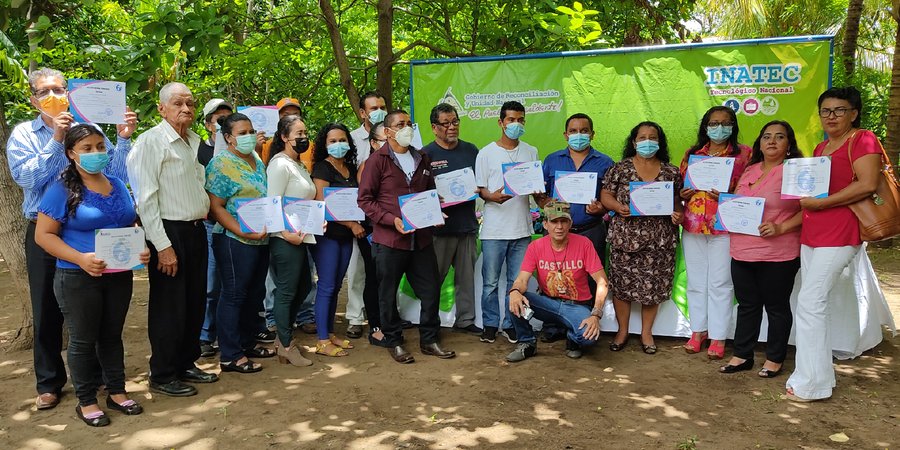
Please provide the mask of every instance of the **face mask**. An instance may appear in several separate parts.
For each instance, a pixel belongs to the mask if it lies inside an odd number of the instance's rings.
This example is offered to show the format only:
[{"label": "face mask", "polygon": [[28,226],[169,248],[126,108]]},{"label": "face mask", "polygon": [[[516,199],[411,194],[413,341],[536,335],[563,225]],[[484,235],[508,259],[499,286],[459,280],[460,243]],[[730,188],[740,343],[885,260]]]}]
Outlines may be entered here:
[{"label": "face mask", "polygon": [[713,142],[717,143],[721,143],[727,140],[731,136],[732,132],[732,126],[727,126],[719,125],[715,127],[707,127],[707,135]]},{"label": "face mask", "polygon": [[309,141],[307,137],[302,137],[296,139],[294,143],[294,150],[299,154],[305,153],[309,147]]},{"label": "face mask", "polygon": [[401,147],[407,147],[410,145],[413,135],[413,128],[408,126],[396,132],[395,139]]},{"label": "face mask", "polygon": [[327,150],[329,155],[335,158],[343,158],[351,148],[348,142],[335,142],[327,146]]},{"label": "face mask", "polygon": [[107,152],[99,152],[79,154],[79,162],[76,164],[89,174],[96,174],[101,172],[108,165],[109,159]]},{"label": "face mask", "polygon": [[504,130],[505,135],[510,139],[515,140],[519,139],[525,132],[524,125],[517,122],[509,123]]},{"label": "face mask", "polygon": [[255,149],[257,141],[255,134],[247,134],[247,135],[236,136],[236,143],[235,148],[241,153],[245,155],[249,155]]},{"label": "face mask", "polygon": [[581,152],[588,148],[590,141],[590,134],[585,134],[579,133],[577,134],[572,134],[568,136],[568,143],[569,147],[576,151]]},{"label": "face mask", "polygon": [[644,158],[651,158],[657,153],[659,149],[659,145],[657,141],[650,140],[638,141],[635,146],[637,154]]},{"label": "face mask", "polygon": [[49,116],[54,117],[67,110],[69,106],[69,102],[66,95],[56,96],[58,95],[52,93],[39,100],[40,110]]},{"label": "face mask", "polygon": [[383,122],[387,114],[386,110],[379,109],[370,112],[368,116],[370,124],[374,124],[378,123]]}]

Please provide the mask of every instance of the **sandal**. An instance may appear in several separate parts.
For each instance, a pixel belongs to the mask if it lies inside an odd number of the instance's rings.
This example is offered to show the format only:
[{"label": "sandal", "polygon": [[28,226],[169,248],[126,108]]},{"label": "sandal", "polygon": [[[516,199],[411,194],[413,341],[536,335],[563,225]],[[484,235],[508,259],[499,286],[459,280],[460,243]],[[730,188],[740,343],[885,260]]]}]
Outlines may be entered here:
[{"label": "sandal", "polygon": [[686,352],[690,354],[699,353],[702,349],[703,343],[708,339],[708,335],[705,331],[703,332],[696,332],[692,333],[691,337],[687,343],[683,346]]},{"label": "sandal", "polygon": [[343,349],[353,349],[354,347],[350,341],[345,339],[346,340],[341,340],[334,335],[331,335],[329,338],[330,342],[335,345]]},{"label": "sandal", "polygon": [[244,352],[246,356],[250,357],[261,358],[270,358],[276,356],[276,351],[272,349],[267,347],[258,346],[253,348],[245,350]]},{"label": "sandal", "polygon": [[[758,373],[758,376],[762,378],[773,378],[777,376],[781,373],[783,368],[783,364],[777,369],[770,369],[763,366]],[[766,362],[771,362],[767,360]]]},{"label": "sandal", "polygon": [[623,342],[619,343],[614,342],[610,342],[609,346],[609,350],[614,352],[618,352],[622,350],[626,347],[628,341],[628,337],[626,336],[625,340]]},{"label": "sandal", "polygon": [[343,357],[349,355],[344,349],[334,343],[329,341],[324,343],[317,343],[316,348],[316,354],[318,354],[333,357]]},{"label": "sandal", "polygon": [[708,359],[713,360],[719,360],[724,358],[725,350],[725,340],[711,340],[710,345],[707,352]]},{"label": "sandal", "polygon": [[99,411],[87,414],[83,414],[81,409],[81,405],[77,405],[75,409],[77,417],[83,421],[86,425],[93,427],[101,427],[106,426],[110,424],[110,420],[103,411]]},{"label": "sandal", "polygon": [[657,346],[655,344],[645,345],[646,344],[641,344],[642,351],[646,354],[651,355],[656,354],[658,350]]},{"label": "sandal", "polygon": [[262,370],[262,365],[255,363],[251,360],[247,359],[248,360],[240,365],[237,361],[225,362],[220,362],[220,368],[222,372],[252,373],[258,372]]}]

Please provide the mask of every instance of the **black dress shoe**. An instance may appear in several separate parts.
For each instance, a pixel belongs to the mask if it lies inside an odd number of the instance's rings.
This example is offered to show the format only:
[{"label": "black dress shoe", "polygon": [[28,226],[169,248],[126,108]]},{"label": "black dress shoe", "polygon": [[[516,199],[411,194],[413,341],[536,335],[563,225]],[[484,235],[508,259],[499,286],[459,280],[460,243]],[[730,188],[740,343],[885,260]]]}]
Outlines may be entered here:
[{"label": "black dress shoe", "polygon": [[754,362],[752,359],[747,359],[742,363],[735,365],[728,364],[724,366],[720,367],[720,372],[727,374],[750,370],[753,368]]},{"label": "black dress shoe", "polygon": [[183,397],[192,396],[197,394],[197,389],[192,386],[186,384],[179,380],[175,380],[167,383],[160,383],[150,382],[150,389],[151,391],[165,395],[176,397]]},{"label": "black dress shoe", "polygon": [[415,362],[414,357],[401,346],[398,345],[391,348],[388,348],[388,352],[395,361],[402,364],[407,364]]},{"label": "black dress shoe", "polygon": [[430,343],[432,344],[422,345],[420,347],[421,352],[425,355],[435,356],[442,359],[447,359],[454,358],[456,355],[455,351],[442,349],[438,343]]},{"label": "black dress shoe", "polygon": [[197,383],[210,383],[217,382],[219,379],[216,374],[203,371],[196,367],[185,371],[179,376],[179,380],[186,382]]},{"label": "black dress shoe", "polygon": [[101,411],[99,413],[91,414],[85,416],[82,411],[80,405],[77,405],[75,409],[77,417],[83,421],[86,424],[93,427],[101,427],[110,425],[110,420],[106,414]]}]

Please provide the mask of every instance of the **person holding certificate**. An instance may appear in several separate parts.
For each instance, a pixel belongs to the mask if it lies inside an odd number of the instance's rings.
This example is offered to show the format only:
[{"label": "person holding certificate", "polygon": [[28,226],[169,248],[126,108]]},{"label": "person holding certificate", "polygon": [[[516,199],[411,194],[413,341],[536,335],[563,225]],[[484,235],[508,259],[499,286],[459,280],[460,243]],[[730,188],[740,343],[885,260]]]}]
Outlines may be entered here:
[{"label": "person holding certificate", "polygon": [[[118,178],[104,175],[103,171],[109,162],[103,133],[94,125],[80,124],[69,128],[64,141],[65,157],[70,161],[59,180],[50,185],[40,203],[35,234],[35,242],[48,253],[57,258],[54,282],[54,292],[69,332],[68,360],[72,381],[78,400],[75,413],[84,423],[95,427],[107,425],[111,422],[98,405],[97,394],[101,383],[105,383],[108,394],[106,406],[128,415],[140,414],[144,409],[128,396],[125,390],[125,371],[122,332],[132,293],[132,270],[106,270],[106,263],[95,256],[95,230],[130,227],[137,221],[133,201],[124,182]],[[119,251],[139,252],[142,265],[149,263],[150,251],[143,245],[139,248],[124,248]]]},{"label": "person holding certificate", "polygon": [[[609,348],[613,351],[620,351],[626,346],[629,332],[628,327],[633,303],[641,304],[642,327],[641,332],[642,351],[650,355],[658,351],[651,331],[660,305],[671,298],[679,225],[683,218],[681,202],[674,194],[680,190],[682,181],[677,168],[670,163],[666,136],[661,127],[653,122],[642,122],[633,128],[625,144],[621,160],[608,170],[604,178],[601,199],[604,207],[613,212],[607,239],[611,246],[609,276],[618,329],[617,333]],[[631,207],[631,182],[673,182],[672,197],[672,215],[632,216]]]},{"label": "person holding certificate", "polygon": [[[707,354],[710,359],[720,359],[724,357],[724,347],[732,315],[733,290],[730,267],[730,248],[728,232],[714,229],[718,204],[719,190],[705,191],[684,187],[680,193],[685,205],[682,241],[687,272],[687,296],[692,335],[684,347],[688,353],[698,353],[707,339],[711,340]],[[729,185],[729,193],[733,191],[748,162],[751,152],[750,148],[738,142],[739,128],[735,112],[727,106],[716,106],[709,109],[701,120],[695,144],[685,152],[680,168],[682,178],[686,177],[691,156],[718,157],[734,158]]]},{"label": "person holding certificate", "polygon": [[[311,249],[317,272],[319,276],[315,304],[315,315],[318,338],[315,353],[333,357],[348,356],[347,349],[354,348],[349,340],[337,338],[334,332],[334,321],[337,305],[337,298],[349,265],[352,252],[354,239],[366,237],[366,232],[361,223],[354,221],[337,221],[330,224],[327,228],[324,235],[317,238],[317,243]],[[339,187],[358,188],[356,158],[356,148],[345,125],[337,123],[328,123],[316,135],[314,162],[312,176],[316,190],[316,200],[324,201],[324,189],[328,187]]]},{"label": "person holding certificate", "polygon": [[[308,246],[317,242],[312,234],[293,233],[286,230],[270,234],[269,245],[269,272],[275,286],[273,307],[272,307],[277,334],[276,341],[276,351],[279,363],[287,363],[297,366],[309,366],[313,362],[303,356],[304,349],[292,342],[294,320],[312,289],[312,278],[309,265]],[[270,148],[272,156],[266,169],[268,195],[306,199],[315,199],[316,187],[305,166],[300,161],[301,155],[309,149],[310,144],[306,125],[298,115],[288,115],[279,120],[277,131]]]},{"label": "person holding certificate", "polygon": [[213,246],[222,285],[217,312],[217,324],[220,349],[220,367],[223,372],[251,373],[260,371],[263,366],[250,360],[248,356],[263,358],[276,356],[269,347],[256,346],[256,334],[262,327],[260,313],[265,293],[265,281],[269,263],[269,250],[266,229],[244,232],[238,220],[236,200],[266,197],[267,179],[264,164],[254,151],[256,144],[256,134],[248,117],[238,112],[221,119],[221,132],[229,147],[212,159],[206,169],[206,187],[210,202],[210,214],[217,222],[213,232]]},{"label": "person holding certificate", "polygon": [[735,293],[738,303],[736,328],[734,338],[734,355],[727,365],[720,367],[720,373],[731,373],[752,369],[754,365],[754,351],[759,335],[764,307],[768,318],[766,360],[758,374],[765,379],[779,375],[785,357],[792,323],[790,300],[796,274],[800,266],[800,233],[801,217],[799,200],[781,198],[783,162],[787,159],[802,157],[792,127],[785,121],[772,121],[765,125],[754,143],[750,163],[738,182],[736,195],[765,198],[762,222],[759,227],[759,236],[733,233],[730,240],[731,270]]},{"label": "person holding certificate", "polygon": [[861,115],[863,107],[859,91],[853,87],[829,89],[819,96],[818,103],[820,121],[827,138],[814,149],[814,156],[831,156],[831,173],[828,196],[824,198],[804,198],[799,201],[803,212],[803,223],[800,240],[801,276],[802,281],[795,312],[796,344],[796,367],[786,384],[788,397],[796,401],[810,401],[830,398],[835,384],[830,338],[828,304],[829,294],[840,274],[858,252],[861,244],[858,220],[848,205],[870,196],[876,191],[880,176],[882,148],[878,139],[871,131],[860,129]]}]

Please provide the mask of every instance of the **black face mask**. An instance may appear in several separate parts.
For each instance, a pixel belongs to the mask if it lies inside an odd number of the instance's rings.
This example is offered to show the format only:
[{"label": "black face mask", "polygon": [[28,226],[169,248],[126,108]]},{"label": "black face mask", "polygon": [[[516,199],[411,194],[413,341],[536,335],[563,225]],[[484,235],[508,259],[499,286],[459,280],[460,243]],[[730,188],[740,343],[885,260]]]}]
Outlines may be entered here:
[{"label": "black face mask", "polygon": [[308,150],[310,142],[307,137],[300,137],[295,140],[294,145],[294,149],[298,154],[302,154]]}]

